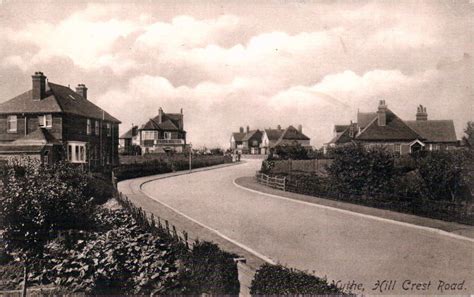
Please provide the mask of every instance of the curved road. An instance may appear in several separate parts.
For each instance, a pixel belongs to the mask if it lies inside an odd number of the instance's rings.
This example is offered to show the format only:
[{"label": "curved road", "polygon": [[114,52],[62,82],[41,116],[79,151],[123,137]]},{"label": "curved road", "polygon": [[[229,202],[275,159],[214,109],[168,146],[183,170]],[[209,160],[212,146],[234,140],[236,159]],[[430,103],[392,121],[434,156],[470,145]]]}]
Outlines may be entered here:
[{"label": "curved road", "polygon": [[[261,160],[251,160],[243,164],[148,182],[142,185],[142,191],[149,197],[165,204],[204,225],[214,229],[235,241],[277,262],[300,269],[309,271],[332,280],[339,281],[340,285],[350,283],[355,292],[362,292],[366,294],[463,294],[474,293],[473,284],[473,243],[420,229],[352,214],[267,196],[236,187],[232,182],[237,177],[253,175],[260,165]],[[386,281],[378,290],[373,290],[378,280]],[[358,291],[354,284],[361,284]],[[392,280],[393,289],[387,282]],[[444,281],[443,290],[439,286]]]}]

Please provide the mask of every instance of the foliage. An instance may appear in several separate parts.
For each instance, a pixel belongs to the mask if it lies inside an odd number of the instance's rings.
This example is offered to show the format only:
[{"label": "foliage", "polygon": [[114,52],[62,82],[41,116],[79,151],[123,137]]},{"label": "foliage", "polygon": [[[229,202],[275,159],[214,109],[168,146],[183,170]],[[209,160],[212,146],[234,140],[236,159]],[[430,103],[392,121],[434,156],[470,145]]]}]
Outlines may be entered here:
[{"label": "foliage", "polygon": [[275,165],[275,161],[273,160],[264,160],[263,162],[262,160],[262,164],[260,172],[267,174],[271,173],[272,168],[273,169]]},{"label": "foliage", "polygon": [[467,146],[471,149],[473,149],[474,147],[474,121],[469,121],[466,126],[465,131],[464,129],[465,135],[463,136],[463,140]]},{"label": "foliage", "polygon": [[257,271],[251,284],[250,293],[253,295],[278,295],[301,294],[323,295],[324,294],[343,294],[334,284],[328,284],[326,280],[306,273],[301,271],[290,269],[279,265],[263,264]]},{"label": "foliage", "polygon": [[[293,143],[295,144],[287,145],[280,145],[276,146],[274,152],[278,157],[275,158],[277,159],[286,160],[290,159],[295,160],[302,160],[309,159],[308,153],[308,149],[305,148],[298,143]],[[276,157],[272,154],[272,159]]]},{"label": "foliage", "polygon": [[233,259],[238,256],[220,250],[218,246],[212,243],[199,241],[194,244],[191,253],[186,256],[184,260],[185,269],[180,274],[178,279],[182,287],[178,292],[181,294],[216,294],[221,295],[226,294],[239,295],[240,285],[238,279],[238,274],[237,267]]},{"label": "foliage", "polygon": [[89,176],[89,174],[86,178],[86,185],[83,193],[85,197],[92,197],[94,204],[102,204],[115,195],[115,189],[111,182],[111,179],[105,179],[99,176]]},{"label": "foliage", "polygon": [[3,198],[0,202],[0,206],[4,211],[4,225],[5,231],[3,235],[9,249],[19,249],[22,255],[31,254],[40,254],[46,241],[55,235],[58,231],[72,229],[86,229],[90,222],[93,205],[92,200],[84,195],[87,183],[84,174],[78,169],[68,164],[60,163],[53,166],[41,166],[30,159],[20,164],[14,164],[9,170],[2,193]]},{"label": "foliage", "polygon": [[50,283],[65,288],[70,292],[85,292],[91,294],[148,294],[152,291],[162,291],[174,285],[178,262],[169,244],[160,238],[142,230],[137,224],[130,214],[123,210],[111,211],[101,210],[98,214],[99,227],[112,228],[104,232],[74,234],[74,245],[66,244],[66,240],[56,240],[50,243],[46,247],[44,259],[46,266],[33,278],[39,282]]},{"label": "foliage", "polygon": [[334,156],[334,160],[328,168],[328,172],[336,188],[341,191],[347,193],[380,193],[386,191],[389,186],[394,174],[394,159],[393,155],[387,152],[384,147],[375,147],[368,150],[360,145],[353,145],[337,148],[333,152]]},{"label": "foliage", "polygon": [[[133,178],[164,173],[168,173],[173,171],[188,170],[189,168],[189,159],[183,155],[177,155],[175,156],[161,156],[154,159],[149,159],[152,157],[140,157],[134,159],[141,161],[136,163],[128,162],[130,163],[121,165],[114,169],[114,174],[118,181]],[[227,156],[192,156],[192,169],[211,166],[231,162],[231,157]]]}]

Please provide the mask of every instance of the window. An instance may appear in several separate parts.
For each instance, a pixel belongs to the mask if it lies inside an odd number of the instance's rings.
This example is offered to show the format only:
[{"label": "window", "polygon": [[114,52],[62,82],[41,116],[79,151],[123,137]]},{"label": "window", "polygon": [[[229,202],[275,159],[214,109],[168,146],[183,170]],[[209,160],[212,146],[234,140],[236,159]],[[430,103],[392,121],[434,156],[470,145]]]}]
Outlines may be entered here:
[{"label": "window", "polygon": [[394,144],[394,152],[397,153],[401,154],[401,145],[399,144]]},{"label": "window", "polygon": [[10,133],[16,133],[17,131],[17,116],[15,115],[11,115],[7,117],[7,132]]},{"label": "window", "polygon": [[153,140],[157,139],[157,131],[143,131],[142,133],[143,140]]},{"label": "window", "polygon": [[169,139],[167,140],[171,139],[171,132],[164,132],[164,139]]},{"label": "window", "polygon": [[86,144],[83,142],[69,142],[67,151],[68,153],[68,161],[72,163],[85,163],[86,161]]},{"label": "window", "polygon": [[107,132],[107,136],[111,136],[111,124],[109,123],[106,124]]},{"label": "window", "polygon": [[40,127],[47,128],[51,128],[52,126],[52,115],[50,114],[46,114],[48,115],[42,115],[38,117],[39,125]]},{"label": "window", "polygon": [[95,133],[96,135],[100,135],[100,132],[99,121],[96,120],[95,123]]},{"label": "window", "polygon": [[89,119],[87,119],[87,135],[90,135],[91,133],[91,120]]}]

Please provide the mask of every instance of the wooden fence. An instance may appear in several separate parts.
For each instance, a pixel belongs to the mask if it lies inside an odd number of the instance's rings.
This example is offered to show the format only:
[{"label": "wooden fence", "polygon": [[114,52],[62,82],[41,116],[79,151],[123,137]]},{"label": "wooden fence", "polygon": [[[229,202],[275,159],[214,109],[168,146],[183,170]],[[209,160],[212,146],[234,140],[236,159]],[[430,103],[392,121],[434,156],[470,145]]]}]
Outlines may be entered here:
[{"label": "wooden fence", "polygon": [[332,159],[313,159],[309,160],[286,160],[274,161],[274,167],[270,170],[274,174],[287,174],[293,172],[319,173],[324,174],[326,173],[326,167],[332,163]]},{"label": "wooden fence", "polygon": [[266,186],[278,189],[285,191],[286,189],[286,177],[272,177],[263,173],[257,171],[256,175],[257,181],[262,184]]}]

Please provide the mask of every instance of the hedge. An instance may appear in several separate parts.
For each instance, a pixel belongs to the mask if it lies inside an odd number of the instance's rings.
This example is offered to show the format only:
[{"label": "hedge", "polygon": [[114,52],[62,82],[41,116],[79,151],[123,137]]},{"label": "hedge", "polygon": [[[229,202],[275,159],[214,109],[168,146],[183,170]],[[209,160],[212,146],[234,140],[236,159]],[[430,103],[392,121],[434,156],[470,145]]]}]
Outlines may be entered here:
[{"label": "hedge", "polygon": [[[184,155],[179,157],[173,157],[167,158],[165,157],[139,163],[132,163],[120,165],[114,169],[114,175],[117,179],[117,181],[151,175],[160,174],[189,169],[189,160]],[[192,158],[192,168],[196,169],[197,168],[207,167],[232,162],[231,157],[227,156],[197,156]]]},{"label": "hedge", "polygon": [[263,264],[257,271],[254,278],[251,283],[250,292],[251,295],[279,295],[300,294],[323,295],[323,294],[340,295],[345,294],[333,284],[328,284],[326,279],[323,279],[298,270],[287,268],[281,265]]}]

